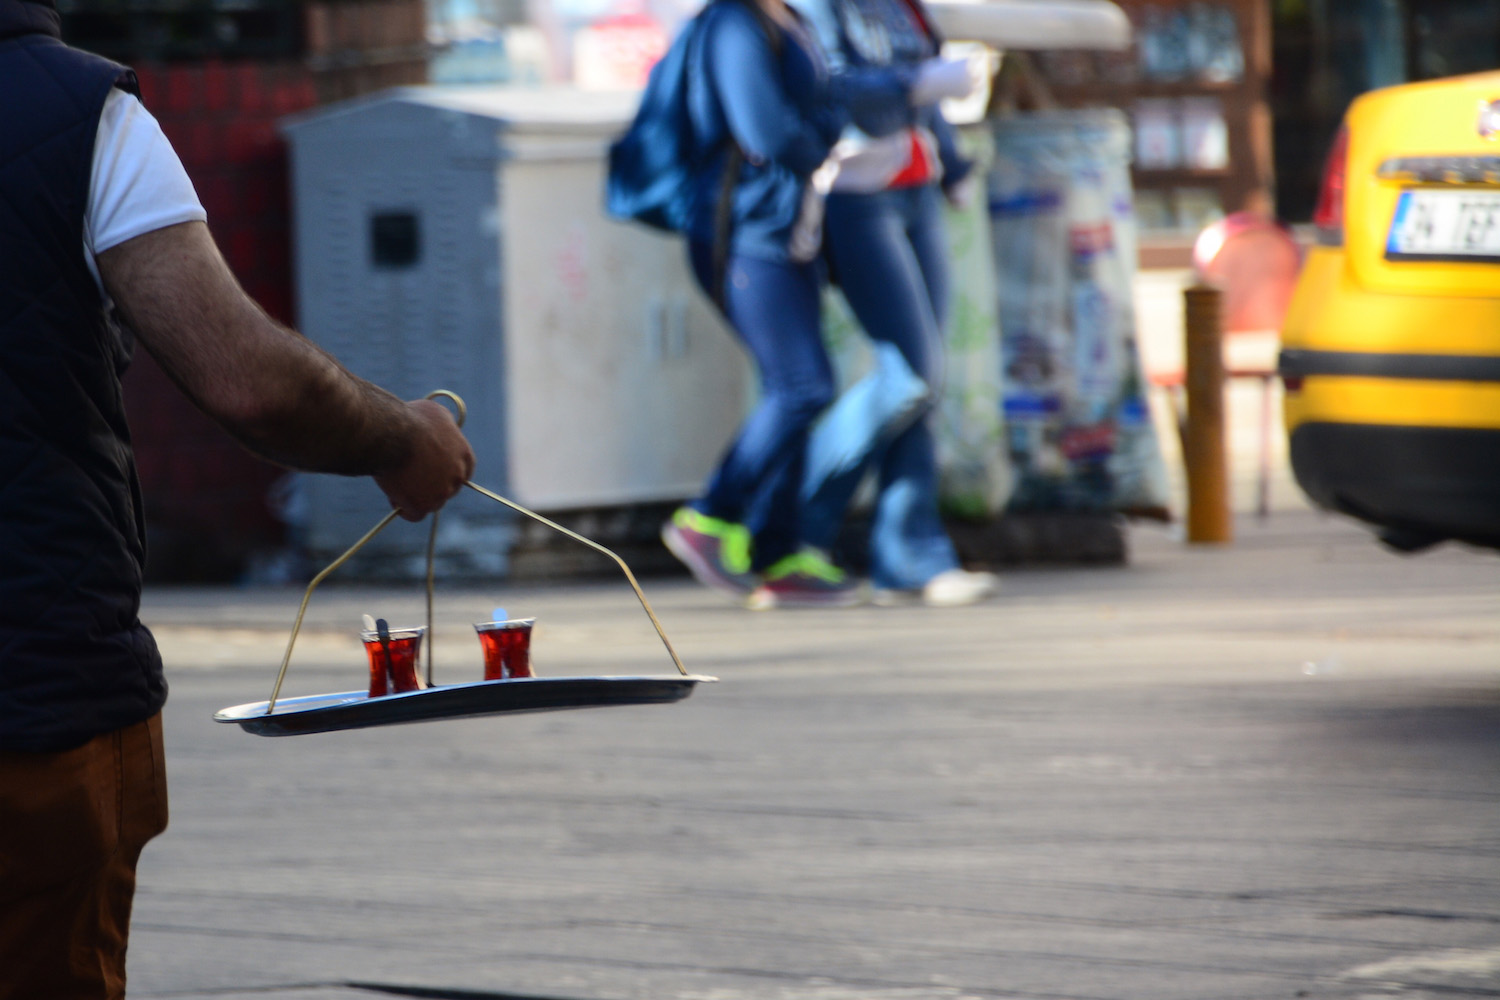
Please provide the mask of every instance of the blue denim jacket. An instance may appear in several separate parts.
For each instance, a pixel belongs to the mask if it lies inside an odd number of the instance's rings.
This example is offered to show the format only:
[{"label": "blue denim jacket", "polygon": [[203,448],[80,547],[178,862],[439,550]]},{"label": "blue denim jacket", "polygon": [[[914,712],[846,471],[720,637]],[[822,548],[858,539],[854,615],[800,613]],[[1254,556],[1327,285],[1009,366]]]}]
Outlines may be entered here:
[{"label": "blue denim jacket", "polygon": [[937,139],[945,187],[958,182],[971,171],[973,165],[958,154],[954,130],[935,105],[913,108],[909,102],[909,90],[921,63],[939,54],[942,42],[919,0],[788,0],[814,27],[827,56],[832,76],[830,90],[852,110],[852,125],[871,137],[882,137],[908,127],[926,128]]},{"label": "blue denim jacket", "polygon": [[686,228],[691,239],[712,243],[723,166],[731,135],[745,154],[733,200],[732,252],[783,262],[809,176],[822,164],[849,119],[847,111],[833,100],[826,65],[810,29],[782,30],[779,58],[758,18],[743,3],[718,0],[702,11],[699,42],[688,64],[688,104],[700,166],[692,181]]}]

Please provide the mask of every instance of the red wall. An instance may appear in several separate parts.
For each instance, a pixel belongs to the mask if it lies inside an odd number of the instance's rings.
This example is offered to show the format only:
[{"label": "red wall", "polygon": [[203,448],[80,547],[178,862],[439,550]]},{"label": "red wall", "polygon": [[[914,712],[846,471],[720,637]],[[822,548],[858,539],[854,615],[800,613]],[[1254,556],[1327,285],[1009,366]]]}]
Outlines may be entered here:
[{"label": "red wall", "polygon": [[[427,79],[424,0],[304,0],[302,51],[279,61],[213,60],[165,64],[119,53],[116,57],[137,69],[144,100],[181,157],[207,211],[210,228],[245,290],[275,318],[290,324],[293,313],[286,151],[277,131],[278,120],[321,103],[344,99],[387,87],[422,83]],[[139,351],[125,381],[127,407],[133,430],[147,511],[150,577],[157,580],[226,580],[240,577],[250,556],[284,546],[287,534],[267,503],[267,490],[283,472],[249,455],[189,404],[143,351]]]},{"label": "red wall", "polygon": [[[299,64],[208,63],[164,66],[136,65],[144,100],[182,159],[208,215],[209,227],[246,291],[275,318],[290,325],[293,319],[289,206],[285,148],[275,128],[279,118],[314,106],[317,96],[313,75]],[[142,349],[125,379],[127,407],[135,443],[147,513],[150,550],[148,575],[155,580],[228,580],[239,576],[250,553],[279,548],[285,533],[267,503],[267,490],[283,471],[248,454],[185,400]]]}]

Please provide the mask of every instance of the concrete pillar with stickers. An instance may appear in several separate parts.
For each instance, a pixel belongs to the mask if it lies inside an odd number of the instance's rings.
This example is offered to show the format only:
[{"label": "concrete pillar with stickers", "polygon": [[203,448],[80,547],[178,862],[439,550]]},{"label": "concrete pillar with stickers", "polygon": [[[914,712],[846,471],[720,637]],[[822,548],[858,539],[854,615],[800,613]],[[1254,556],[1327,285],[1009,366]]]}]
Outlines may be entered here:
[{"label": "concrete pillar with stickers", "polygon": [[996,53],[997,72],[988,94],[944,109],[986,166],[987,190],[977,204],[949,215],[957,299],[947,337],[951,360],[941,415],[940,446],[944,501],[953,536],[966,558],[998,564],[1025,561],[1124,561],[1123,516],[1167,517],[1166,473],[1148,410],[1134,324],[1133,284],[1138,252],[1130,173],[1131,129],[1116,111],[1051,109],[1045,95],[1028,91],[1040,81],[1030,69],[1032,53],[1063,50],[1113,56],[1131,47],[1132,26],[1119,6],[1102,0],[984,3],[937,0],[927,6],[952,47],[982,45]]}]

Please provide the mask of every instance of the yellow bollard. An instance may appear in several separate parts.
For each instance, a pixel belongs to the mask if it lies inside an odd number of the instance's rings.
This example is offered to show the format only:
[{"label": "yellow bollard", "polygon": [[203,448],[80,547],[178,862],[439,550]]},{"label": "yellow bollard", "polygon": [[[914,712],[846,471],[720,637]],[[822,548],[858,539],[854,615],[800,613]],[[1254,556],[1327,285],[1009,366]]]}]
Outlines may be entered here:
[{"label": "yellow bollard", "polygon": [[1229,543],[1233,536],[1228,474],[1225,403],[1225,384],[1220,313],[1221,292],[1213,287],[1196,286],[1185,289],[1185,360],[1186,420],[1183,436],[1184,461],[1187,483],[1187,539],[1189,543]]}]

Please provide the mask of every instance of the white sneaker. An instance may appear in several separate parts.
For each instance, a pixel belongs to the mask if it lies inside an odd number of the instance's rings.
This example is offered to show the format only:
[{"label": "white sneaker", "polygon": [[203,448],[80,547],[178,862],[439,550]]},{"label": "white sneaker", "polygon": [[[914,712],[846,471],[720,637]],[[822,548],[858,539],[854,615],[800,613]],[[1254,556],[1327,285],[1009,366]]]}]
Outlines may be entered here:
[{"label": "white sneaker", "polygon": [[969,605],[990,597],[999,591],[999,579],[995,574],[954,569],[943,572],[932,578],[923,587],[908,590],[876,588],[872,591],[871,600],[876,606],[891,607],[921,603],[931,607],[952,607]]},{"label": "white sneaker", "polygon": [[956,568],[939,574],[928,581],[921,590],[921,601],[929,607],[951,607],[969,605],[993,596],[999,591],[999,579],[995,574],[986,572],[973,572]]}]

